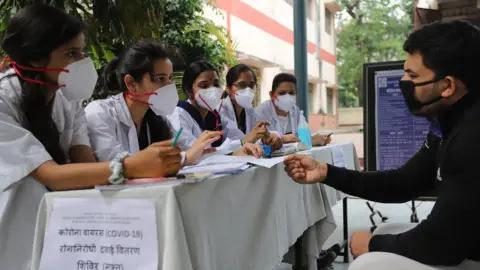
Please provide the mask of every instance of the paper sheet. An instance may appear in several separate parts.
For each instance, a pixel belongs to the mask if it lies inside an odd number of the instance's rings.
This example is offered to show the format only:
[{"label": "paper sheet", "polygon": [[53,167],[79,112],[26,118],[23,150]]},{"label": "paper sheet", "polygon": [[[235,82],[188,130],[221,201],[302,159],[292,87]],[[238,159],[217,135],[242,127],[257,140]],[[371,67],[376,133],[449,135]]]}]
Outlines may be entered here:
[{"label": "paper sheet", "polygon": [[200,164],[193,166],[187,166],[182,169],[179,173],[181,174],[194,173],[212,173],[216,174],[223,173],[227,174],[232,173],[239,171],[244,170],[248,168],[247,162],[236,162],[232,163],[210,164]]},{"label": "paper sheet", "polygon": [[333,162],[333,165],[337,167],[345,167],[345,156],[344,152],[343,147],[339,146],[336,146],[331,149]]},{"label": "paper sheet", "polygon": [[275,157],[273,158],[261,158],[259,159],[253,158],[249,163],[259,166],[267,168],[271,168],[278,164],[283,163],[284,157]]},{"label": "paper sheet", "polygon": [[139,200],[133,199],[111,200],[84,198],[56,198],[53,203],[53,208],[45,238],[39,270],[64,269],[143,270],[158,270],[158,250],[155,205],[154,200]]},{"label": "paper sheet", "polygon": [[[120,185],[105,185],[95,186],[95,190],[119,190],[133,188],[147,187],[156,186],[166,185],[183,184],[190,184],[202,182],[211,176],[211,174],[207,173],[205,174],[196,174],[192,177],[188,177],[185,179],[170,180],[166,181],[162,181],[162,178],[152,179],[153,181],[145,183],[128,184]],[[150,179],[144,179],[146,180],[150,180]],[[139,179],[140,180],[145,180],[143,179]]]},{"label": "paper sheet", "polygon": [[272,153],[272,157],[286,156],[287,155],[297,152],[297,147],[296,143],[292,143],[294,144],[284,144],[281,148],[277,150]]},{"label": "paper sheet", "polygon": [[215,155],[207,157],[193,167],[199,167],[211,165],[218,166],[225,164],[242,163],[246,164],[247,163],[267,168],[270,168],[278,164],[283,162],[284,157],[266,158],[256,158],[252,156],[232,156],[218,155]]}]

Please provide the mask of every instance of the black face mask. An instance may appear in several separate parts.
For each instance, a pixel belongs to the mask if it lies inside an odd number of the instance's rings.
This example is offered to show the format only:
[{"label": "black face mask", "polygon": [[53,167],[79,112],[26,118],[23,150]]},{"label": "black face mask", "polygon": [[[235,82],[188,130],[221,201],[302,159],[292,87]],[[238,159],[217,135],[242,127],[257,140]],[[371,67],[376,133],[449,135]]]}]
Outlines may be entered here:
[{"label": "black face mask", "polygon": [[414,83],[413,81],[409,80],[400,80],[399,85],[406,104],[410,112],[414,114],[419,111],[423,107],[434,103],[439,101],[444,97],[440,96],[436,97],[431,100],[427,102],[423,103],[419,101],[415,98],[415,88],[419,86],[423,86],[437,82],[438,80],[433,80],[425,82],[419,83]]}]

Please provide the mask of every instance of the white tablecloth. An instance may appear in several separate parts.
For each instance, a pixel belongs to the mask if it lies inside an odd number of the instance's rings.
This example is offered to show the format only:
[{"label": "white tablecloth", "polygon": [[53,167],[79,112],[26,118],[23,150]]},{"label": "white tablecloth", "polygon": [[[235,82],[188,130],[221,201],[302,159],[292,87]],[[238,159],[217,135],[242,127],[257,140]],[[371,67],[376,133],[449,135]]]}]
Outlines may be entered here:
[{"label": "white tablecloth", "polygon": [[[310,269],[316,267],[315,258],[320,253],[323,244],[336,227],[330,207],[342,199],[343,195],[335,190],[323,185],[300,185],[295,183],[285,174],[283,163],[270,169],[260,168],[252,168],[241,174],[216,177],[197,184],[171,185],[128,189],[116,191],[103,191],[91,190],[47,193],[39,207],[32,262],[32,270],[38,269],[43,245],[43,241],[54,198],[139,198],[156,200],[159,260],[159,269],[204,270],[243,270],[247,269],[264,270],[272,270],[280,262],[290,246],[303,234],[306,254],[309,255]],[[317,148],[308,151],[316,158],[327,163],[332,163],[331,147],[340,147],[344,148],[346,168],[358,169],[358,161],[352,143],[342,145]]]}]

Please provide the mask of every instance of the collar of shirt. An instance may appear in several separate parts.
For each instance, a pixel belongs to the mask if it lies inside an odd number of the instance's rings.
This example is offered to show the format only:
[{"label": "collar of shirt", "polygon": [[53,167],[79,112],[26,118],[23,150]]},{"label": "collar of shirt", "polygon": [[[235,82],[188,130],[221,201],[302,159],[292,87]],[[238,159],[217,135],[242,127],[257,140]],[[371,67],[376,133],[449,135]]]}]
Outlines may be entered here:
[{"label": "collar of shirt", "polygon": [[469,94],[467,94],[458,101],[449,107],[439,112],[438,117],[438,128],[440,129],[444,139],[448,138],[448,136],[452,131],[455,127],[461,123],[464,117],[466,112],[474,105],[478,103],[479,99]]}]

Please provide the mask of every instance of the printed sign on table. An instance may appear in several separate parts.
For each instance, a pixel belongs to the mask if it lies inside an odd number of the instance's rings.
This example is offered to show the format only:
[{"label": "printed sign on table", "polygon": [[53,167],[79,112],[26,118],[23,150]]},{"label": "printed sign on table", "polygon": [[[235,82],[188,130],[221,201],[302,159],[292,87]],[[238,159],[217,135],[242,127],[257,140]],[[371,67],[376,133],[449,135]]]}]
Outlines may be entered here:
[{"label": "printed sign on table", "polygon": [[158,270],[157,226],[156,225],[155,204],[153,200],[120,199],[114,200],[79,198],[56,198],[53,203],[53,209],[49,219],[48,228],[45,236],[40,265],[40,270],[64,269],[72,270]]}]

